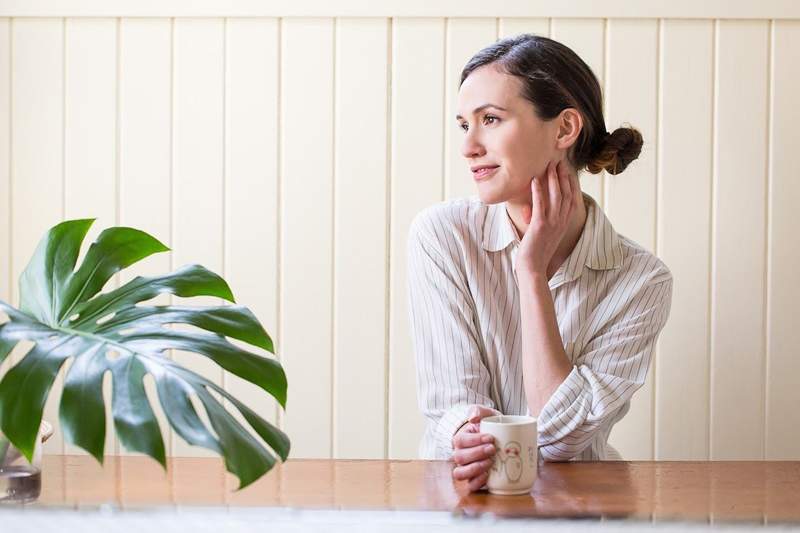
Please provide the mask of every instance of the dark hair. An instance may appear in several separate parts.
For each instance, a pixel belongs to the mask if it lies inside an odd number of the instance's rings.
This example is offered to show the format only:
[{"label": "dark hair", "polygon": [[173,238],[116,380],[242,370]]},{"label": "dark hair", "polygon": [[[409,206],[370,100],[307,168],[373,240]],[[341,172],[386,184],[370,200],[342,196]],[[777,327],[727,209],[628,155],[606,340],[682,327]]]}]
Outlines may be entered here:
[{"label": "dark hair", "polygon": [[531,34],[524,34],[502,39],[476,53],[463,68],[461,75],[461,84],[477,68],[490,64],[495,65],[501,72],[518,77],[523,83],[523,97],[532,102],[538,116],[543,120],[551,120],[566,108],[575,108],[583,117],[583,127],[569,154],[570,160],[577,170],[585,168],[594,175],[605,169],[612,174],[620,174],[640,153],[643,141],[640,131],[630,126],[618,128],[611,133],[607,132],[602,112],[602,94],[597,78],[585,62],[567,46],[548,38]]}]

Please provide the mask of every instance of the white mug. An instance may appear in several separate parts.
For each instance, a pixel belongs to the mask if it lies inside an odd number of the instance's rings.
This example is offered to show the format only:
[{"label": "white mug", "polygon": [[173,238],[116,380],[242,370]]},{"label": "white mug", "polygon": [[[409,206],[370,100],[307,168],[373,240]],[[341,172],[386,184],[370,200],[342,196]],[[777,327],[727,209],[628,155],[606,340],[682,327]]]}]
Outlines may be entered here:
[{"label": "white mug", "polygon": [[487,485],[490,493],[502,495],[512,495],[529,493],[535,481],[537,474],[538,453],[537,436],[537,419],[529,416],[505,415],[485,417],[480,423],[480,432],[492,435],[495,441],[496,452],[494,456],[494,462],[490,470]]}]

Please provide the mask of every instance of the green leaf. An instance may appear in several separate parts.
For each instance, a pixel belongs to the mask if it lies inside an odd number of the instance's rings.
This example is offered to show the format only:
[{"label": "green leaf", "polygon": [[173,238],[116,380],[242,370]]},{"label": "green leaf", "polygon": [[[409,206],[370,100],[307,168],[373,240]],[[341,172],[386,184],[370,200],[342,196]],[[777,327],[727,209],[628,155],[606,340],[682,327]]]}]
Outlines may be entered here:
[{"label": "green leaf", "polygon": [[[161,276],[136,278],[118,288],[102,293],[101,289],[116,272],[146,256],[167,249],[148,234],[129,228],[114,228],[104,231],[89,249],[81,265],[75,270],[79,247],[92,221],[68,221],[53,228],[43,239],[21,281],[21,300],[26,304],[21,311],[0,300],[0,311],[9,317],[0,327],[0,363],[18,342],[25,340],[35,345],[0,378],[0,430],[9,443],[31,458],[44,406],[59,369],[71,358],[58,413],[67,441],[86,450],[102,462],[106,430],[106,408],[102,388],[105,372],[111,372],[112,395],[111,408],[115,429],[123,446],[167,464],[163,437],[143,384],[147,373],[155,380],[157,398],[171,427],[189,444],[204,447],[222,455],[229,471],[238,476],[243,487],[269,470],[277,461],[272,451],[286,461],[290,448],[288,437],[222,388],[161,355],[170,348],[186,350],[208,358],[226,370],[262,388],[285,406],[287,390],[286,376],[279,362],[236,346],[227,339],[235,339],[271,352],[274,343],[255,316],[243,306],[218,306],[204,307],[135,305],[167,292],[180,297],[209,296],[235,301],[226,280],[199,265],[190,265]],[[242,415],[243,421],[234,417],[216,397],[227,399],[229,407]],[[186,324],[194,327],[178,331],[167,328],[172,324]],[[195,396],[208,416],[206,421],[197,411]]]},{"label": "green leaf", "polygon": [[106,428],[105,405],[102,386],[104,372],[108,369],[104,344],[96,344],[79,357],[75,359],[66,376],[60,407],[60,422],[66,441],[84,449],[93,456],[102,464]]},{"label": "green leaf", "polygon": [[197,413],[190,399],[190,395],[193,391],[192,386],[177,376],[167,371],[163,371],[159,373],[155,373],[158,393],[161,405],[170,424],[180,437],[190,444],[207,448],[219,454],[224,453],[214,435],[208,430]]},{"label": "green leaf", "polygon": [[59,303],[57,320],[60,324],[77,305],[97,294],[111,277],[122,269],[153,254],[170,250],[166,246],[148,234],[139,230],[123,227],[115,227],[103,231],[89,249],[79,269],[69,278]]},{"label": "green leaf", "polygon": [[38,245],[32,258],[20,277],[20,309],[46,324],[55,324],[58,310],[65,285],[75,266],[82,242],[95,219],[84,219],[63,222],[50,229]]},{"label": "green leaf", "polygon": [[7,438],[0,434],[0,465],[4,465],[5,463],[7,453],[10,447],[10,443]]},{"label": "green leaf", "polygon": [[226,391],[211,381],[188,370],[173,365],[172,371],[182,376],[185,381],[192,384],[196,388],[202,386],[215,391],[228,400],[237,408],[247,421],[265,441],[272,449],[276,451],[283,461],[287,460],[290,450],[290,442],[285,433],[271,425],[260,416]]},{"label": "green leaf", "polygon": [[96,333],[113,334],[131,328],[153,327],[173,323],[189,324],[218,334],[238,339],[273,353],[273,342],[257,319],[250,310],[242,306],[225,306],[200,308],[194,307],[164,306],[137,306],[116,313],[114,318],[102,324],[96,329]]},{"label": "green leaf", "polygon": [[224,453],[226,468],[240,479],[239,489],[246,487],[260,477],[274,465],[275,459],[269,452],[259,445],[255,438],[233,419],[217,400],[212,397],[206,390],[198,390],[198,395],[204,406],[214,429],[219,436]]},{"label": "green leaf", "polygon": [[219,297],[231,302],[235,301],[227,283],[219,276],[199,265],[188,265],[172,273],[163,276],[153,277],[137,277],[120,287],[107,293],[101,294],[89,301],[76,306],[74,312],[80,315],[77,321],[68,323],[70,327],[84,326],[90,322],[95,321],[109,314],[129,307],[134,304],[154,298],[163,293],[173,294],[180,297],[207,296]]},{"label": "green leaf", "polygon": [[158,353],[167,349],[177,349],[201,354],[211,359],[223,368],[260,387],[277,399],[281,406],[285,407],[287,388],[286,376],[281,366],[277,361],[251,353],[237,347],[221,336],[207,333],[174,331],[161,328],[154,328],[146,330],[142,329],[127,335],[116,335],[112,337],[115,341],[133,351],[148,353]]},{"label": "green leaf", "polygon": [[255,430],[264,441],[280,456],[282,461],[287,460],[290,450],[290,442],[287,435],[267,422],[253,410],[249,408],[226,392],[219,388],[215,388],[224,396],[240,411],[246,420]]},{"label": "green leaf", "polygon": [[0,337],[6,341],[16,341],[23,340],[38,341],[53,338],[56,334],[53,329],[49,326],[40,322],[26,314],[18,311],[4,302],[0,300],[0,310],[8,314],[11,320],[3,324],[2,330],[0,333]]},{"label": "green leaf", "polygon": [[59,370],[69,356],[82,348],[80,339],[70,336],[47,342],[40,342],[31,349],[19,363],[8,371],[0,382],[0,429],[13,444],[31,461],[46,399]]},{"label": "green leaf", "polygon": [[10,338],[5,337],[1,334],[6,324],[2,324],[0,327],[0,364],[2,364],[5,359],[11,352],[16,345],[17,344],[17,340]]},{"label": "green leaf", "polygon": [[165,450],[161,433],[157,421],[147,398],[143,382],[145,370],[143,365],[133,354],[119,357],[112,365],[113,385],[112,403],[115,428],[121,442],[127,450],[143,453],[158,461],[166,469],[166,461]]}]

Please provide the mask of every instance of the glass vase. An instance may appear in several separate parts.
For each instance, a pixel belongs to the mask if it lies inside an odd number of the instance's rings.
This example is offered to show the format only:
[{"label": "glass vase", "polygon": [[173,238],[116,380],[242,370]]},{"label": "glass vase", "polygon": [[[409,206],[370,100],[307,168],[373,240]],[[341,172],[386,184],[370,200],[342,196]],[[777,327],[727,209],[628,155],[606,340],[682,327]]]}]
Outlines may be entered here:
[{"label": "glass vase", "polygon": [[31,462],[0,432],[0,503],[23,503],[35,500],[39,497],[41,490],[41,431],[40,431]]}]

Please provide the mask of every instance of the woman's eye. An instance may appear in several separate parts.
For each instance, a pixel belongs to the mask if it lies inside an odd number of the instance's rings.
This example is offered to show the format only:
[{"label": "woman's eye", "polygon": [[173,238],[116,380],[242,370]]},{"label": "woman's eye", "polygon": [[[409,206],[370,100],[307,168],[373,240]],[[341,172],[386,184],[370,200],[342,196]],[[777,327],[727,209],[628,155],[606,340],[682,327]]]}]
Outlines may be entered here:
[{"label": "woman's eye", "polygon": [[460,125],[459,123],[459,128],[466,132],[468,129],[468,124],[466,123],[461,123]]},{"label": "woman's eye", "polygon": [[484,118],[484,123],[489,124],[496,122],[498,119],[499,118],[491,115],[486,115]]}]

